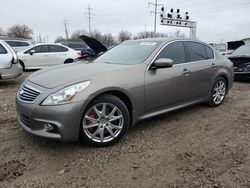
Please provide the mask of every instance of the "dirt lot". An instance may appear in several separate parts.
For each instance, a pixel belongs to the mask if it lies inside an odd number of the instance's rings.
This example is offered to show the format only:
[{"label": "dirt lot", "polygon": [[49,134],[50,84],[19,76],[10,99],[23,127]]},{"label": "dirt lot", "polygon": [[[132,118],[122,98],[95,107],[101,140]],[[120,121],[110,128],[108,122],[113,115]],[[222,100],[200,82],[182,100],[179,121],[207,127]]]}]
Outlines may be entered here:
[{"label": "dirt lot", "polygon": [[18,127],[15,118],[15,93],[20,83],[30,73],[26,73],[16,81],[0,81],[0,187],[154,187],[212,187],[216,188],[223,187],[250,187],[250,83],[235,83],[233,88],[222,105],[217,108],[209,108],[202,105],[198,105],[176,112],[145,121],[132,128],[124,139],[116,145],[106,148],[94,148],[78,143],[62,143],[40,138],[27,134]]}]

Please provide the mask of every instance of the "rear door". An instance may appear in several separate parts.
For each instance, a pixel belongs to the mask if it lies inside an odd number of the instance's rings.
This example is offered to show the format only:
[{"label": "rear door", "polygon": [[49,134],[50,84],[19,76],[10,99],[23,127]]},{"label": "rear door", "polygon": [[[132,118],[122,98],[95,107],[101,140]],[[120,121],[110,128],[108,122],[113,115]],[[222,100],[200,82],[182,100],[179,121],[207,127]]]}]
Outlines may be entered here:
[{"label": "rear door", "polygon": [[146,113],[170,107],[179,104],[183,103],[191,98],[192,74],[189,70],[189,64],[187,63],[187,59],[183,42],[179,41],[168,44],[159,54],[155,60],[162,58],[172,59],[174,64],[172,67],[153,70],[147,70],[145,74],[145,103],[146,103],[145,107]]},{"label": "rear door", "polygon": [[48,64],[48,66],[54,65],[63,64],[67,57],[67,54],[69,50],[66,48],[60,45],[50,45],[49,61],[47,62]]},{"label": "rear door", "polygon": [[10,53],[10,51],[3,46],[5,45],[0,43],[0,68],[7,68],[11,67],[12,53]]},{"label": "rear door", "polygon": [[190,64],[190,69],[192,72],[192,98],[197,98],[207,96],[209,93],[210,88],[213,76],[215,74],[216,68],[215,62],[214,59],[214,54],[213,50],[209,47],[201,43],[197,42],[189,41],[185,41],[184,43],[188,53],[188,57]]}]

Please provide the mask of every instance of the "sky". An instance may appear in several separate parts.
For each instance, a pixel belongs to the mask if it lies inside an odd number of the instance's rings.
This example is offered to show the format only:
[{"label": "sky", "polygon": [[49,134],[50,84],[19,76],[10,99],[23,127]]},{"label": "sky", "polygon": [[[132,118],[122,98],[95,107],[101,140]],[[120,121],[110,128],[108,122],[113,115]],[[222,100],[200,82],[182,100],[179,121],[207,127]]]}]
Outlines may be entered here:
[{"label": "sky", "polygon": [[[65,36],[64,27],[64,19],[66,18],[69,35],[76,30],[84,30],[88,31],[88,19],[86,14],[89,4],[93,14],[91,20],[91,26],[92,30],[96,29],[104,33],[111,33],[116,36],[122,30],[126,30],[134,34],[141,31],[153,31],[154,21],[154,15],[149,12],[155,8],[147,3],[151,1],[155,4],[155,0],[68,0],[0,0],[1,9],[0,14],[0,27],[5,30],[9,27],[15,24],[25,24],[32,28],[35,36],[40,34],[49,38],[49,41],[53,41],[58,36]],[[189,12],[190,19],[197,22],[197,38],[206,42],[223,42],[242,39],[250,37],[250,0],[162,0],[158,0],[158,4],[164,4],[166,10],[175,9],[180,9],[182,13]],[[179,28],[160,25],[160,16],[157,14],[157,31],[166,33],[173,32],[179,29],[182,33],[189,37],[189,28]],[[162,8],[159,5],[158,12]]]}]

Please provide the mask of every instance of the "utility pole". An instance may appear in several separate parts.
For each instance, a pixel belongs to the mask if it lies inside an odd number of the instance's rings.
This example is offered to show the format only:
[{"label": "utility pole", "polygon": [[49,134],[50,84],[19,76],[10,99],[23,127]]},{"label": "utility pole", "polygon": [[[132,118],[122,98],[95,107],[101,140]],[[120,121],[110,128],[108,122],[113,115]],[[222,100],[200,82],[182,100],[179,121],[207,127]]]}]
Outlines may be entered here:
[{"label": "utility pole", "polygon": [[65,16],[64,23],[65,34],[67,41],[69,38],[68,30],[67,25],[67,21]]},{"label": "utility pole", "polygon": [[88,17],[88,21],[89,25],[88,23],[89,29],[89,34],[90,36],[92,32],[91,31],[91,20],[93,17],[91,16],[95,14],[91,11],[93,11],[93,8],[90,7],[90,3],[87,9],[86,8],[87,12],[85,12],[87,19]]},{"label": "utility pole", "polygon": [[155,0],[155,3],[149,2],[148,1],[148,5],[153,5],[154,7],[154,11],[151,11],[151,13],[154,13],[154,37],[156,37],[156,26],[157,18],[157,14],[160,14],[160,12],[157,12],[158,6],[164,6],[164,4],[158,4],[158,0]]}]

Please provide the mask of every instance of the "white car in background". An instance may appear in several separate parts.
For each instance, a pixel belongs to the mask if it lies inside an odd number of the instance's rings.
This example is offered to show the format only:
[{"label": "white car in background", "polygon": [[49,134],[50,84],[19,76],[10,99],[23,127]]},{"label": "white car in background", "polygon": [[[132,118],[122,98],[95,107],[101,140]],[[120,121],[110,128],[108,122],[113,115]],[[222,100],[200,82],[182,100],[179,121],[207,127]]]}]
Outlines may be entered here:
[{"label": "white car in background", "polygon": [[16,52],[22,51],[28,48],[32,45],[32,41],[27,40],[15,39],[4,39],[5,42]]},{"label": "white car in background", "polygon": [[16,54],[11,47],[2,40],[0,40],[0,80],[10,79],[15,78],[21,75],[23,71],[22,72],[22,68],[18,61],[18,58]]},{"label": "white car in background", "polygon": [[66,46],[59,44],[54,44],[45,43],[41,44],[36,44],[29,48],[24,51],[18,53],[19,60],[23,68],[23,70],[32,69],[39,69],[55,65],[70,63],[74,62],[74,60],[80,57],[81,57],[81,52],[77,51],[76,51]]}]

